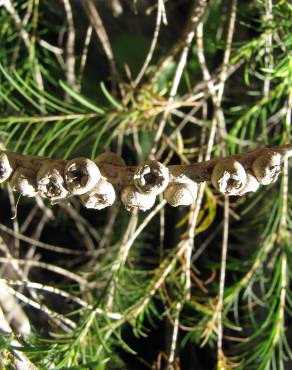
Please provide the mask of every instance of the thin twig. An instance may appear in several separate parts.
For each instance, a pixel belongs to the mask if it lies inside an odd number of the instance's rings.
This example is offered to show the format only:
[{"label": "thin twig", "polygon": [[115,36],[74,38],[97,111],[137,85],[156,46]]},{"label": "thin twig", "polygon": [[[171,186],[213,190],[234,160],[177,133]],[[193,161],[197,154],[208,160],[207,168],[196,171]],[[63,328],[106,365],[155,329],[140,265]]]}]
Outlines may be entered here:
[{"label": "thin twig", "polygon": [[223,231],[223,235],[221,255],[220,272],[219,288],[218,295],[218,301],[216,309],[217,319],[217,357],[218,369],[223,368],[218,364],[222,364],[222,360],[224,359],[222,344],[223,344],[223,328],[222,315],[224,299],[225,283],[226,268],[227,250],[228,246],[229,224],[229,198],[225,196],[224,203],[224,212]]},{"label": "thin twig", "polygon": [[67,327],[74,329],[77,325],[71,320],[41,304],[27,297],[23,294],[17,291],[13,288],[7,284],[6,280],[1,279],[0,284],[0,288],[2,289],[6,289],[17,298],[26,304],[27,304],[41,311],[51,318],[53,318],[57,324],[59,324],[61,328],[67,332],[70,332]]},{"label": "thin twig", "polygon": [[182,304],[181,302],[177,302],[175,309],[175,317],[173,325],[173,330],[172,335],[170,352],[168,358],[167,370],[172,370],[176,369],[174,367],[176,351],[178,339],[179,327],[180,319],[180,315],[182,308]]},{"label": "thin twig", "polygon": [[82,251],[77,251],[73,249],[61,247],[49,244],[39,241],[15,231],[2,224],[0,224],[0,230],[1,230],[19,240],[21,240],[25,242],[40,248],[52,251],[58,253],[60,253],[72,255],[90,255],[94,254],[92,252]]},{"label": "thin twig", "polygon": [[115,272],[119,271],[123,263],[127,259],[130,249],[127,245],[128,240],[133,234],[136,229],[138,221],[138,210],[136,209],[132,211],[130,219],[126,230],[122,238],[121,243],[118,254],[112,266],[111,270],[111,274],[113,278],[109,286],[108,291],[109,291],[107,301],[107,309],[112,309],[114,299],[115,295],[115,287],[118,285],[119,275]]},{"label": "thin twig", "polygon": [[178,245],[173,255],[165,258],[157,269],[155,275],[152,280],[146,292],[144,297],[138,302],[128,315],[124,317],[130,319],[134,317],[135,318],[141,314],[147,306],[149,302],[153,296],[157,291],[163,283],[174,267],[178,259],[182,256],[186,249],[186,245],[185,241],[181,241]]},{"label": "thin twig", "polygon": [[88,284],[87,280],[76,274],[72,272],[58,266],[43,262],[34,260],[27,260],[11,258],[4,257],[0,257],[0,262],[13,265],[15,264],[20,265],[27,264],[34,267],[38,267],[44,269],[54,272],[54,273],[62,275],[82,285],[86,285]]},{"label": "thin twig", "polygon": [[188,27],[186,32],[184,36],[183,44],[183,48],[176,70],[171,89],[169,95],[168,105],[166,107],[157,129],[155,136],[153,140],[153,145],[151,149],[150,156],[155,157],[157,150],[158,143],[162,135],[165,126],[167,121],[168,116],[170,112],[169,108],[175,97],[183,72],[185,66],[187,61],[187,57],[189,52],[190,47],[195,35],[195,27],[198,23],[202,16],[207,3],[205,0],[201,0],[199,1],[194,1],[192,8]]},{"label": "thin twig", "polygon": [[38,210],[38,209],[37,205],[34,205],[34,206],[30,211],[25,219],[22,223],[19,230],[21,234],[24,234],[25,232],[31,224],[32,222],[35,218],[37,214]]},{"label": "thin twig", "polygon": [[175,57],[185,46],[187,42],[189,34],[191,34],[193,29],[195,29],[198,22],[200,22],[203,16],[205,9],[207,5],[207,0],[193,0],[187,21],[184,29],[180,35],[180,37],[176,43],[175,43],[167,54],[158,65],[157,69],[155,73],[151,79],[150,84],[153,84],[158,78],[163,70]]},{"label": "thin twig", "polygon": [[[75,32],[74,25],[72,8],[70,2],[70,0],[62,0],[64,5],[67,20],[68,28],[67,39],[66,52],[67,50],[66,57],[66,74],[68,85],[74,89],[76,85],[75,68]],[[69,95],[66,95],[67,100],[69,99]]]},{"label": "thin twig", "polygon": [[[113,90],[115,91],[115,87],[117,82],[121,82],[121,78],[117,69],[115,61],[114,56],[108,36],[102,20],[96,7],[93,0],[84,0],[83,3],[84,6],[91,23],[96,33],[96,35],[100,41],[110,65],[112,77]],[[119,86],[123,94],[123,89],[121,83]]]},{"label": "thin twig", "polygon": [[[37,370],[37,368],[28,358],[25,353],[16,349],[15,349],[13,354],[12,355],[12,362],[16,370]],[[16,347],[21,347],[21,343],[16,339],[8,322],[0,306],[0,329],[5,333],[9,334],[9,339],[12,337],[10,344]],[[1,360],[0,361],[0,365],[2,365]]]},{"label": "thin twig", "polygon": [[91,25],[89,25],[87,29],[86,35],[83,48],[80,64],[79,71],[79,75],[78,75],[76,87],[77,91],[80,91],[81,87],[81,82],[83,77],[84,71],[86,65],[88,54],[89,45],[92,37],[92,33],[93,29]]},{"label": "thin twig", "polygon": [[[272,70],[274,65],[273,62],[273,37],[272,32],[268,32],[266,36],[265,49],[265,68],[271,71]],[[272,0],[265,0],[265,22],[272,27],[273,17],[273,5]],[[264,85],[263,90],[265,98],[266,97],[268,97],[270,92],[270,80],[268,76],[264,79]]]},{"label": "thin twig", "polygon": [[164,19],[166,20],[164,4],[163,0],[157,0],[157,12],[155,28],[154,33],[148,53],[143,65],[133,84],[134,88],[136,88],[142,79],[144,75],[148,68],[154,53],[157,43],[161,25],[162,20]]},{"label": "thin twig", "polygon": [[[229,31],[227,37],[227,51],[225,51],[224,56],[222,72],[220,74],[220,86],[218,96],[217,96],[206,62],[204,53],[203,38],[203,24],[201,21],[197,27],[197,50],[199,63],[201,67],[204,79],[206,81],[209,92],[213,100],[215,110],[209,135],[205,160],[210,158],[213,146],[215,141],[216,129],[220,123],[224,122],[224,115],[220,106],[226,77],[226,69],[225,67],[228,63],[231,47],[232,37],[234,30],[235,17],[236,1],[233,1],[232,10],[232,14],[230,22]],[[185,255],[186,263],[185,269],[186,275],[186,290],[188,298],[190,297],[191,278],[190,274],[192,255],[192,250],[193,242],[191,241],[194,237],[194,232],[204,192],[205,184],[200,185],[200,186],[193,213],[191,213],[189,231],[189,246]]]},{"label": "thin twig", "polygon": [[[25,45],[28,50],[30,59],[32,59],[33,55],[33,50],[31,41],[28,33],[25,29],[21,20],[11,0],[6,0],[3,4],[7,11],[12,17],[16,25],[19,29],[20,35]],[[34,68],[35,80],[37,84],[40,91],[44,91],[44,85],[42,76],[41,71],[39,65],[35,59],[34,62]]]},{"label": "thin twig", "polygon": [[92,239],[90,234],[84,224],[84,222],[81,222],[82,217],[80,217],[80,215],[74,208],[67,205],[61,205],[61,206],[70,216],[73,220],[75,224],[80,236],[82,236],[82,240],[83,240],[87,250],[92,251],[96,250],[96,245]]},{"label": "thin twig", "polygon": [[[20,302],[18,301],[16,297],[6,290],[2,289],[0,296],[0,306],[5,314],[7,321],[13,325],[15,332],[21,335],[28,336],[32,334],[32,329],[30,321]],[[3,270],[2,276],[8,275],[12,272],[13,273],[12,269],[6,266]]]}]

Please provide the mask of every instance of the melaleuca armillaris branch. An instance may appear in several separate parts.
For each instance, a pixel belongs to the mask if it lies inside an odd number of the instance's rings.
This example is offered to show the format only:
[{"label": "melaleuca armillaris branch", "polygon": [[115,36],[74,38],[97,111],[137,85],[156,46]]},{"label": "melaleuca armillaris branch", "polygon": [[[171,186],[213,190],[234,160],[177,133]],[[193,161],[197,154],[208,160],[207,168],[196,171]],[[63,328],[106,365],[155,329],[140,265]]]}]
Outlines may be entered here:
[{"label": "melaleuca armillaris branch", "polygon": [[292,156],[292,145],[285,146],[257,149],[252,151],[220,159],[216,158],[208,161],[185,165],[172,165],[167,167],[155,160],[148,160],[137,166],[127,166],[124,160],[114,153],[106,152],[97,157],[95,161],[84,158],[78,158],[70,160],[57,160],[43,157],[27,156],[8,151],[0,151],[0,183],[8,180],[13,190],[19,192],[25,196],[33,197],[37,194],[54,202],[74,196],[79,196],[83,205],[88,208],[101,209],[112,205],[118,193],[127,211],[136,208],[146,211],[154,205],[156,196],[163,193],[165,199],[172,206],[191,205],[197,197],[197,184],[206,181],[211,181],[216,190],[223,194],[240,196],[246,193],[257,191],[261,185],[267,185],[275,183],[281,171],[284,156]]}]

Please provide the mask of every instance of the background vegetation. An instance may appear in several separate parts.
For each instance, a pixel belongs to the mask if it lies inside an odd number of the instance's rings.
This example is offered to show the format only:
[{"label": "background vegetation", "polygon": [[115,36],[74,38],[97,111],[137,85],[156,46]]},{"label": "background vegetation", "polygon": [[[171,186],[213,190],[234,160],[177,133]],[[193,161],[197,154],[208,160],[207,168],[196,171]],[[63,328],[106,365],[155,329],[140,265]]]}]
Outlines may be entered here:
[{"label": "background vegetation", "polygon": [[[0,235],[1,262],[0,295],[0,367],[7,369],[117,369],[288,369],[292,366],[290,345],[292,338],[291,247],[292,211],[291,175],[286,161],[281,179],[276,185],[261,188],[259,192],[239,198],[219,196],[207,183],[200,186],[197,200],[193,207],[174,209],[159,201],[151,212],[127,213],[119,203],[100,212],[83,209],[77,200],[51,205],[38,197],[32,200],[19,198],[5,187],[1,190]],[[172,164],[192,162],[237,153],[267,145],[279,145],[291,142],[292,70],[291,40],[291,4],[284,0],[225,1],[185,0],[0,0],[0,147],[26,154],[63,158],[87,156],[92,158],[107,149],[120,153],[130,166],[150,157]]]}]

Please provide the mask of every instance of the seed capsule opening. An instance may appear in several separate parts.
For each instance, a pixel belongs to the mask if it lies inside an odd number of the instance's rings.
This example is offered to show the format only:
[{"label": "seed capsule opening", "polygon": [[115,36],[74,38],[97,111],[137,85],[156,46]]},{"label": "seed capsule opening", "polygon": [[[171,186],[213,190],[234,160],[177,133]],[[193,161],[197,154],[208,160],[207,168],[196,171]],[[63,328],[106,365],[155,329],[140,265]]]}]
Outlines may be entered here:
[{"label": "seed capsule opening", "polygon": [[151,161],[149,160],[140,165],[136,171],[133,178],[134,179],[134,183],[138,190],[143,193],[157,195],[163,192],[166,188],[169,182],[169,170],[161,163],[157,161]]},{"label": "seed capsule opening", "polygon": [[78,158],[72,160],[68,162],[65,168],[65,180],[67,189],[74,195],[80,195],[85,193],[89,191],[93,188],[100,178],[100,172],[96,164],[92,161],[86,158]]},{"label": "seed capsule opening", "polygon": [[69,194],[65,186],[64,176],[63,178],[64,169],[62,165],[51,163],[44,163],[40,169],[37,175],[37,187],[39,192],[42,197],[50,199],[52,201],[54,201],[66,198]]}]

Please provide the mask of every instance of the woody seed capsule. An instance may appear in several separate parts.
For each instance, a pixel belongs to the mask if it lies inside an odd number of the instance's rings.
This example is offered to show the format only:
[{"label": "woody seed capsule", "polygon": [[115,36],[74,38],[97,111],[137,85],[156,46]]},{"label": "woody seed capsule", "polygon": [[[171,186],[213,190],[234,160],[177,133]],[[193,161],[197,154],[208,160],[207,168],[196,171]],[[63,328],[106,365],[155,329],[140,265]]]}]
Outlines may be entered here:
[{"label": "woody seed capsule", "polygon": [[13,191],[17,191],[23,195],[29,197],[33,197],[38,193],[36,181],[36,176],[35,172],[31,169],[22,167],[18,167],[14,172],[10,180],[10,184]]},{"label": "woody seed capsule", "polygon": [[121,195],[121,200],[127,210],[130,211],[134,209],[139,209],[143,211],[146,211],[153,207],[154,203],[155,203],[156,197],[154,194],[148,193],[149,194],[139,192],[136,188],[135,186],[127,186],[122,190]]},{"label": "woody seed capsule", "polygon": [[105,179],[101,178],[90,192],[84,194],[80,196],[81,201],[84,207],[92,209],[101,210],[112,205],[116,198],[115,190],[112,184]]},{"label": "woody seed capsule", "polygon": [[75,158],[77,159],[70,160],[67,164],[65,168],[65,180],[67,189],[74,195],[80,195],[92,190],[100,178],[100,172],[96,164],[92,161],[86,158]]},{"label": "woody seed capsule", "polygon": [[237,161],[232,159],[226,159],[218,162],[215,166],[212,173],[211,178],[212,183],[215,188],[222,193],[228,195],[238,195],[243,189],[245,187],[247,178],[245,170],[241,164]]},{"label": "woody seed capsule", "polygon": [[64,168],[62,164],[51,162],[45,162],[40,169],[37,175],[37,184],[38,190],[41,196],[49,199],[52,201],[54,201],[66,198],[69,194],[65,186],[65,182],[63,174],[64,172]]},{"label": "woody seed capsule", "polygon": [[268,150],[267,150],[255,160],[252,165],[252,169],[256,177],[260,184],[264,185],[268,185],[276,182],[281,171],[281,167],[282,157],[280,153]]},{"label": "woody seed capsule", "polygon": [[139,191],[143,193],[157,195],[163,192],[166,188],[169,182],[169,172],[168,168],[161,163],[157,161],[152,160],[148,160],[141,164],[136,171],[133,178],[135,185]]},{"label": "woody seed capsule", "polygon": [[9,158],[7,154],[2,152],[2,154],[0,151],[0,183],[4,182],[4,181],[8,180],[11,175],[13,171],[14,166],[12,162]]}]

